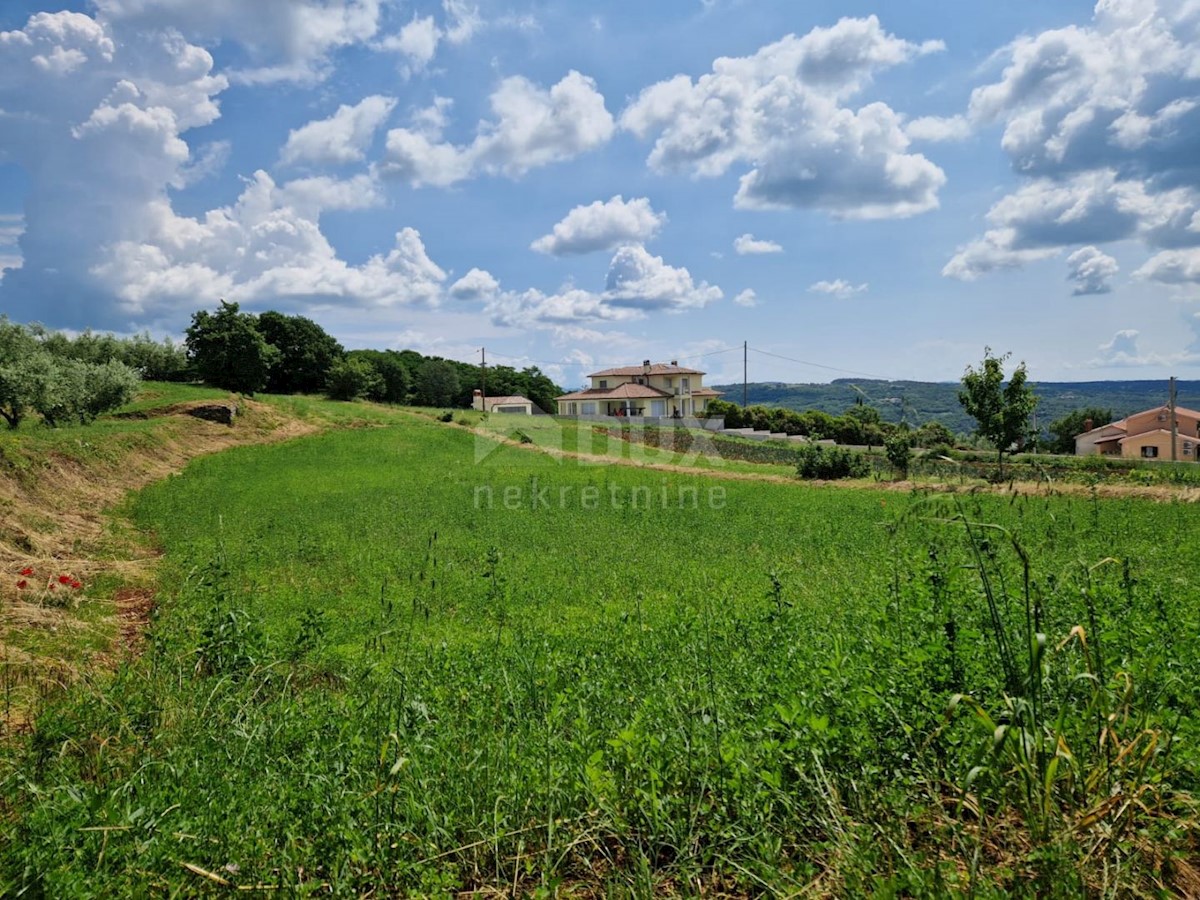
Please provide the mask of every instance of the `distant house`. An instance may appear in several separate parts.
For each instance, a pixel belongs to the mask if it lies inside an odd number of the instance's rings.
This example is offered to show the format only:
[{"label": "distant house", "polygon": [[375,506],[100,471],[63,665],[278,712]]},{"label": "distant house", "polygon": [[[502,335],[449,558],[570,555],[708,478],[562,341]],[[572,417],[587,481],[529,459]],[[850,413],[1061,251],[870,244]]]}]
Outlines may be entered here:
[{"label": "distant house", "polygon": [[[1134,414],[1115,422],[1089,429],[1075,438],[1077,455],[1097,455],[1166,460],[1171,460],[1171,436],[1172,424],[1169,406],[1161,406]],[[1197,446],[1200,444],[1200,412],[1177,406],[1175,410],[1176,444],[1176,458],[1180,461],[1197,461]]]},{"label": "distant house", "polygon": [[675,417],[702,415],[710,401],[719,397],[722,393],[703,386],[704,371],[678,366],[677,361],[653,364],[647,359],[642,365],[607,369],[589,375],[590,387],[557,397],[558,414],[566,416]]},{"label": "distant house", "polygon": [[480,390],[475,390],[473,394],[473,408],[480,411],[511,414],[528,415],[534,415],[534,404],[530,399],[519,395],[494,397],[485,398]]}]

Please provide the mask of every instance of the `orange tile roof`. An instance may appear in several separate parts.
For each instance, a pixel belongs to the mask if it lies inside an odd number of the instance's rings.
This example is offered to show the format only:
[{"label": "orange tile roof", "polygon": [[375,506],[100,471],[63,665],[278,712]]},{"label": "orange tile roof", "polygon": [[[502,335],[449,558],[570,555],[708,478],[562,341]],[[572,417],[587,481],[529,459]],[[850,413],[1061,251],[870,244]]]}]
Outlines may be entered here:
[{"label": "orange tile roof", "polygon": [[643,399],[650,398],[656,399],[673,397],[670,393],[653,387],[632,383],[624,383],[611,388],[592,388],[559,396],[555,400],[574,400],[579,399],[606,400]]},{"label": "orange tile roof", "polygon": [[[688,375],[692,374],[701,375],[706,373],[698,370],[671,364],[655,363],[650,366],[649,375]],[[590,374],[588,377],[625,376],[639,376],[647,374],[645,365],[635,365],[608,369]]]}]

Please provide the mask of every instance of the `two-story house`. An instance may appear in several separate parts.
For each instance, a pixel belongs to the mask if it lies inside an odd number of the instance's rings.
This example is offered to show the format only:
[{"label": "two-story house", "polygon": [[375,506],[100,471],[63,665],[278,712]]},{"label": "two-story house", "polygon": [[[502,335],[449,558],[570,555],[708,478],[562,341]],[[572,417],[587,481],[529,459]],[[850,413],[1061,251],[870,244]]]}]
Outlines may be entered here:
[{"label": "two-story house", "polygon": [[677,361],[653,364],[647,359],[641,366],[630,366],[607,369],[589,375],[590,387],[557,397],[558,414],[566,416],[671,417],[698,416],[704,412],[710,400],[720,397],[721,393],[703,386],[703,371],[679,366]]},{"label": "two-story house", "polygon": [[[1076,437],[1076,455],[1105,455],[1166,460],[1172,459],[1171,448],[1172,423],[1169,406],[1162,406],[1134,414],[1115,422],[1089,429]],[[1200,412],[1182,407],[1175,406],[1176,452],[1175,458],[1180,461],[1196,461],[1200,436]]]}]

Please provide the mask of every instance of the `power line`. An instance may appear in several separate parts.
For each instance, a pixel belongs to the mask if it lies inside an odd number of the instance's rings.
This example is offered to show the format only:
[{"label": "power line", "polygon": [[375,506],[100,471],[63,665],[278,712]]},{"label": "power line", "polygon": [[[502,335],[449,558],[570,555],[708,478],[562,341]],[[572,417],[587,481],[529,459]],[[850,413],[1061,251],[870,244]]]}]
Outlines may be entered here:
[{"label": "power line", "polygon": [[889,381],[897,380],[887,376],[840,368],[793,358],[751,347],[751,351],[763,355],[806,366],[878,380]]}]

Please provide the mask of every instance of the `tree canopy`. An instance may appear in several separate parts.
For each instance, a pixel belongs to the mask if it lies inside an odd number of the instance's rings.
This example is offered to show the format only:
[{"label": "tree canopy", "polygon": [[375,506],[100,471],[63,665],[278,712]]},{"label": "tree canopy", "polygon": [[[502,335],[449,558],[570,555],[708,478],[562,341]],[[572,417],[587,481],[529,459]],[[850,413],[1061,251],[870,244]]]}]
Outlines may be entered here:
[{"label": "tree canopy", "polygon": [[977,423],[976,433],[991,442],[997,449],[999,465],[1002,469],[1004,453],[1013,446],[1023,446],[1030,436],[1030,418],[1037,404],[1037,396],[1028,384],[1025,362],[1020,363],[1006,383],[1003,368],[1011,353],[998,357],[993,355],[990,347],[986,347],[984,357],[978,369],[968,366],[962,378],[959,401],[963,408]]},{"label": "tree canopy", "polygon": [[239,304],[222,301],[216,313],[201,310],[193,314],[192,323],[185,332],[189,362],[202,380],[216,387],[251,394],[258,392],[266,386],[271,368],[283,357],[279,350],[268,342],[259,330],[256,316],[239,312]]}]

